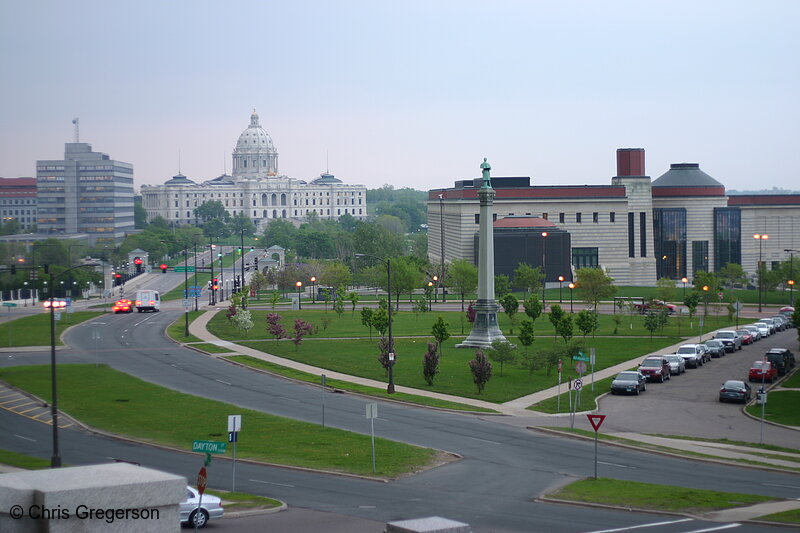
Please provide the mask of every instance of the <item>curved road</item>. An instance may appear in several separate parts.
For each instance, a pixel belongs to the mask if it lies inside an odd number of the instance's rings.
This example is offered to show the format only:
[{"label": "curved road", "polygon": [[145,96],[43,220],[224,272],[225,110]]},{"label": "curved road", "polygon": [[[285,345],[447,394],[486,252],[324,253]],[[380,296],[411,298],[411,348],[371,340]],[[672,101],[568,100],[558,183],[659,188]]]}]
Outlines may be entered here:
[{"label": "curved road", "polygon": [[[388,483],[240,463],[237,467],[237,489],[278,498],[294,506],[384,521],[438,515],[470,523],[476,532],[502,531],[585,532],[665,522],[646,529],[651,533],[706,530],[723,525],[699,520],[688,522],[657,515],[539,503],[531,501],[539,494],[572,479],[592,474],[593,444],[536,434],[501,422],[496,418],[454,414],[382,402],[374,430],[382,437],[461,453],[463,460]],[[60,362],[94,363],[95,357],[116,369],[177,390],[275,414],[313,422],[320,422],[320,390],[240,368],[171,343],[161,332],[180,312],[165,311],[153,314],[106,315],[69,331],[66,340],[72,348],[58,352]],[[610,447],[600,447],[600,476],[711,489],[731,489],[786,498],[800,498],[800,476],[683,460]],[[60,431],[62,460],[68,464],[83,464],[119,458],[193,478],[201,460],[196,456],[144,446],[68,429]],[[50,427],[2,411],[0,415],[0,448],[50,457]],[[332,394],[326,395],[326,424],[367,434],[370,428],[364,417],[364,404],[371,400],[348,395]],[[33,352],[2,357],[2,365],[49,364],[49,354]],[[213,486],[228,488],[230,468],[219,459],[212,465]],[[767,526],[744,525],[730,527],[736,531],[758,532],[778,530]],[[95,351],[89,328],[100,330],[102,349]]]}]

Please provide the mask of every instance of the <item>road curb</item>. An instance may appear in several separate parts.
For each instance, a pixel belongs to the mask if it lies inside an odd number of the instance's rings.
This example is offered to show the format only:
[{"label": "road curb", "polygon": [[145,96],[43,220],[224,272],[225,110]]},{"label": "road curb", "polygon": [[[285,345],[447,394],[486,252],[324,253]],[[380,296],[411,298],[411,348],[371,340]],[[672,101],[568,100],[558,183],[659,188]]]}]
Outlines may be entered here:
[{"label": "road curb", "polygon": [[276,500],[282,504],[272,508],[249,510],[245,510],[227,513],[227,511],[220,519],[234,519],[265,514],[273,514],[288,509],[288,505],[281,500]]}]

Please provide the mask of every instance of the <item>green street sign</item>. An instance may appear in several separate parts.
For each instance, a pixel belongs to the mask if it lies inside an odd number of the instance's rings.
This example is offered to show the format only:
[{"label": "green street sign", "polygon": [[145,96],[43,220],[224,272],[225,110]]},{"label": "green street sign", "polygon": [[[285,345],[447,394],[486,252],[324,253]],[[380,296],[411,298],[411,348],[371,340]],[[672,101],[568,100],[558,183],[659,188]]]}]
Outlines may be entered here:
[{"label": "green street sign", "polygon": [[572,356],[573,361],[581,361],[588,362],[590,361],[590,357],[583,353],[584,352],[579,352],[579,355]]},{"label": "green street sign", "polygon": [[197,440],[193,442],[192,449],[193,452],[209,453],[222,454],[226,453],[227,443],[222,441],[207,441]]},{"label": "green street sign", "polygon": [[173,272],[195,272],[195,267],[193,266],[175,266],[173,270],[175,271]]},{"label": "green street sign", "polygon": [[19,304],[12,302],[3,302],[3,304],[1,305],[8,307],[15,307]]}]

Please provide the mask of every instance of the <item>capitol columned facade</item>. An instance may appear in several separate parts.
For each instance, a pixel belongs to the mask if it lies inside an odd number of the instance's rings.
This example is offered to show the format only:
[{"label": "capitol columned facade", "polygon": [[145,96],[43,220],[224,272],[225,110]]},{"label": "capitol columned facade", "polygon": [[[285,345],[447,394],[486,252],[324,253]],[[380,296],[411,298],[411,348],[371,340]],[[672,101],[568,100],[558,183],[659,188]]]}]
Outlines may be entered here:
[{"label": "capitol columned facade", "polygon": [[347,213],[358,219],[365,219],[367,215],[366,187],[362,185],[349,185],[327,172],[309,182],[280,174],[278,168],[278,153],[270,136],[260,125],[258,114],[254,111],[250,118],[250,125],[240,135],[232,156],[232,175],[225,175],[198,183],[179,173],[161,185],[141,185],[142,203],[150,221],[159,216],[171,224],[180,225],[191,224],[196,225],[202,222],[195,214],[195,209],[207,201],[219,201],[231,216],[245,214],[261,232],[272,219],[281,218],[299,222],[314,212],[320,219],[335,219]]}]

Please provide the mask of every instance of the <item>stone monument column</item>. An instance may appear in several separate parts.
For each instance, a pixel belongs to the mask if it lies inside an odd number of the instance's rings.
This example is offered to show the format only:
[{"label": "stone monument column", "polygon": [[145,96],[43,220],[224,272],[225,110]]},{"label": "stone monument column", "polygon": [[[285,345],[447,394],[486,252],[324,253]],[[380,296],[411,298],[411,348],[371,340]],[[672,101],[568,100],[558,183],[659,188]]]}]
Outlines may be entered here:
[{"label": "stone monument column", "polygon": [[474,307],[476,315],[472,331],[466,339],[455,347],[490,347],[494,340],[507,341],[498,325],[497,316],[498,306],[494,297],[494,258],[493,235],[493,202],[495,194],[490,182],[490,172],[491,168],[485,157],[480,167],[482,171],[483,184],[478,193],[480,205],[479,224],[479,231],[478,298]]}]

